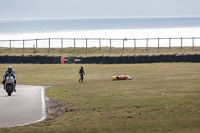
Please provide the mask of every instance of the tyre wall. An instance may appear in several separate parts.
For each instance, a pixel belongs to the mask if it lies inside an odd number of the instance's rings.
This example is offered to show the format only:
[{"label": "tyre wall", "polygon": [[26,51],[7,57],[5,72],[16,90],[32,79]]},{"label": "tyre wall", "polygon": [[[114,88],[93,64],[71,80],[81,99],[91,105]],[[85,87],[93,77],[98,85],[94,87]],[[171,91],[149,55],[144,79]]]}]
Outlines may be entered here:
[{"label": "tyre wall", "polygon": [[75,64],[80,64],[82,61],[82,57],[75,57],[75,61],[74,59]]},{"label": "tyre wall", "polygon": [[15,56],[15,63],[19,64],[23,62],[23,56]]},{"label": "tyre wall", "polygon": [[128,58],[128,56],[121,56],[121,62],[122,64],[126,64],[129,63]]},{"label": "tyre wall", "polygon": [[0,56],[0,63],[8,63],[8,56],[6,55],[4,56]]},{"label": "tyre wall", "polygon": [[189,61],[192,62],[199,62],[198,59],[198,55],[196,54],[192,55],[189,55]]},{"label": "tyre wall", "polygon": [[31,56],[33,55],[30,56],[31,62],[32,64],[39,63],[39,56]]},{"label": "tyre wall", "polygon": [[88,58],[86,57],[82,57],[81,63],[86,64],[88,63]]},{"label": "tyre wall", "polygon": [[135,56],[128,56],[128,63],[130,64],[135,63]]},{"label": "tyre wall", "polygon": [[47,64],[47,56],[38,56],[39,64]]},{"label": "tyre wall", "polygon": [[176,55],[175,58],[175,62],[183,62],[183,55],[181,53],[180,55]]},{"label": "tyre wall", "polygon": [[34,64],[60,64],[61,62],[61,57],[59,56],[41,56],[37,55],[33,56],[31,55],[27,56],[21,55],[23,56],[11,56],[3,55],[5,56],[0,56],[0,62],[1,64],[5,63],[3,64],[7,63],[18,64],[22,63],[27,64],[29,63]]},{"label": "tyre wall", "polygon": [[148,63],[148,55],[143,55],[145,56],[141,56],[141,63]]},{"label": "tyre wall", "polygon": [[54,56],[53,60],[53,64],[60,64],[61,62],[61,56],[55,56],[57,57]]},{"label": "tyre wall", "polygon": [[168,55],[168,62],[175,62],[176,60],[175,61],[176,54],[172,54],[174,55]]},{"label": "tyre wall", "polygon": [[190,59],[190,54],[186,54],[188,55],[183,55],[182,58],[182,62],[187,62],[190,61],[188,62],[192,61]]},{"label": "tyre wall", "polygon": [[162,62],[169,62],[169,61],[168,58],[169,60],[169,55],[162,55]]},{"label": "tyre wall", "polygon": [[55,64],[53,63],[54,61],[53,60],[54,56],[46,56],[46,64]]},{"label": "tyre wall", "polygon": [[114,57],[114,64],[120,64],[121,62],[121,57],[117,56],[119,57]]},{"label": "tyre wall", "polygon": [[21,62],[26,64],[27,63],[31,63],[31,59],[30,56],[23,56],[22,60],[23,61]]},{"label": "tyre wall", "polygon": [[137,55],[139,56],[135,56],[135,63],[141,63],[141,55]]},{"label": "tyre wall", "polygon": [[199,54],[195,56],[195,60],[196,62],[200,62],[200,54]]},{"label": "tyre wall", "polygon": [[15,63],[15,56],[8,56],[7,60],[9,60],[6,62],[11,63]]},{"label": "tyre wall", "polygon": [[90,56],[92,57],[88,57],[88,63],[90,64],[95,63],[95,56]]},{"label": "tyre wall", "polygon": [[109,59],[108,61],[108,56],[103,56],[102,59],[102,63],[104,64],[108,64],[109,62],[108,63]]},{"label": "tyre wall", "polygon": [[113,64],[115,60],[115,57],[111,56],[112,57],[108,57],[108,62],[109,64]]},{"label": "tyre wall", "polygon": [[162,60],[162,56],[164,55],[156,55],[154,56],[154,60],[156,63],[160,62],[164,62]]},{"label": "tyre wall", "polygon": [[150,55],[149,57],[148,55],[148,63],[154,63],[155,62],[154,55]]},{"label": "tyre wall", "polygon": [[102,62],[102,57],[104,56],[96,56],[95,59],[95,63],[98,64]]}]

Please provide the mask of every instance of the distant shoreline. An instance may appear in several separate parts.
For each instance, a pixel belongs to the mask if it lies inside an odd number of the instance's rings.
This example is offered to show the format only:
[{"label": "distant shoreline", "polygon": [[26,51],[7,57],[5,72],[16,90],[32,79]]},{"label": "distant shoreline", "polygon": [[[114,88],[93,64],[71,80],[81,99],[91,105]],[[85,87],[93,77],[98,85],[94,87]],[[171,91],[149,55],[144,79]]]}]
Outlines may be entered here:
[{"label": "distant shoreline", "polygon": [[0,22],[13,21],[36,21],[45,20],[43,21],[48,20],[46,21],[53,20],[89,20],[108,19],[108,20],[111,19],[146,19],[144,18],[149,19],[147,18],[151,19],[166,18],[166,19],[169,18],[200,18],[200,15],[195,15],[191,16],[143,16],[139,17],[141,16],[133,17],[101,17],[93,18],[95,17],[81,18],[42,18],[26,19],[0,19]]},{"label": "distant shoreline", "polygon": [[108,30],[119,29],[142,29],[163,28],[176,28],[183,27],[181,28],[188,27],[200,27],[200,17],[171,17],[153,18],[149,17],[147,18],[113,18],[91,19],[65,19],[43,20],[20,20],[4,21],[0,21],[0,33],[23,33],[30,32],[50,32],[61,31],[65,31],[90,30],[105,30],[110,29]]}]

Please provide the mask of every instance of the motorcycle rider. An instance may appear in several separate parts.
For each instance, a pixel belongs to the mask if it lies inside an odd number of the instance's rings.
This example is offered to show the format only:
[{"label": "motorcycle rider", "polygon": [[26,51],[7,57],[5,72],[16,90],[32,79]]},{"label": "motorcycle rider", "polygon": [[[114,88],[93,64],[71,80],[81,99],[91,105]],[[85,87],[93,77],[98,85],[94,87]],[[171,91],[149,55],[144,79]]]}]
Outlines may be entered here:
[{"label": "motorcycle rider", "polygon": [[80,76],[79,83],[80,81],[83,82],[84,76],[83,78],[83,73],[85,76],[84,68],[83,70],[84,66],[81,66],[81,69],[79,71]]},{"label": "motorcycle rider", "polygon": [[[7,71],[5,73],[3,77],[2,85],[3,83],[4,87],[5,90],[5,81],[7,76],[13,76],[15,85],[16,85],[16,77],[15,73],[12,68],[12,66],[9,66]],[[15,86],[14,88],[14,92],[16,92]]]}]

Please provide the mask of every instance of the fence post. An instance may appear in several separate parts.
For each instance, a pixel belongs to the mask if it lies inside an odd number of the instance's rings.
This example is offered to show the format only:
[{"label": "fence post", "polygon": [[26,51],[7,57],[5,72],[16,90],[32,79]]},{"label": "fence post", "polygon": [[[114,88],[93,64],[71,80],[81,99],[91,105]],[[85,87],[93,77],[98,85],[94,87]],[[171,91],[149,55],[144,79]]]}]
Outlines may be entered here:
[{"label": "fence post", "polygon": [[25,43],[23,39],[23,41],[23,54],[24,52],[24,45]]},{"label": "fence post", "polygon": [[182,51],[182,40],[183,40],[181,36],[181,53]]},{"label": "fence post", "polygon": [[74,49],[73,54],[75,54],[75,51],[76,41],[74,37]]},{"label": "fence post", "polygon": [[158,54],[159,52],[160,42],[160,38],[158,38]]},{"label": "fence post", "polygon": [[192,48],[193,46],[192,50],[193,49],[192,51],[194,52],[194,36],[192,39]]},{"label": "fence post", "polygon": [[50,43],[51,45],[50,41],[50,37],[49,39],[49,48],[48,53],[50,53]]},{"label": "fence post", "polygon": [[87,37],[86,40],[86,53],[84,54],[87,54]]},{"label": "fence post", "polygon": [[99,39],[99,55],[101,52],[101,39]]},{"label": "fence post", "polygon": [[61,51],[63,52],[63,38],[61,38],[61,48],[62,50]]},{"label": "fence post", "polygon": [[123,38],[123,52],[124,54],[124,49],[125,41]]},{"label": "fence post", "polygon": [[110,54],[111,52],[111,44],[112,46],[111,42],[112,43],[110,38]]},{"label": "fence post", "polygon": [[146,40],[146,53],[148,53],[148,37]]},{"label": "fence post", "polygon": [[11,52],[11,47],[12,43],[11,45],[11,39],[10,42],[10,50]]},{"label": "fence post", "polygon": [[134,37],[134,53],[136,53],[136,39]]},{"label": "fence post", "polygon": [[35,50],[35,45],[33,45],[33,53],[37,52]]},{"label": "fence post", "polygon": [[34,52],[37,52],[37,38],[36,41],[36,51]]},{"label": "fence post", "polygon": [[171,38],[169,38],[169,52],[170,54],[171,46]]}]

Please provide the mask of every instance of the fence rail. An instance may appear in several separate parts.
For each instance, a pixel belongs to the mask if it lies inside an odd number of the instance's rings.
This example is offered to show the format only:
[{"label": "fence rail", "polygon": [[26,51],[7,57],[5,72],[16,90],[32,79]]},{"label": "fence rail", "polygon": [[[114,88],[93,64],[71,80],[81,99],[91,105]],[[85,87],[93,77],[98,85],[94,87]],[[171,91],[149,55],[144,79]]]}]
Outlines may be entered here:
[{"label": "fence rail", "polygon": [[[167,46],[170,54],[172,48],[175,47],[179,47],[182,53],[183,47],[190,47],[193,52],[195,47],[200,47],[200,37],[171,37],[167,38],[43,38],[37,39],[9,40],[0,40],[0,48],[9,48],[10,50],[13,48],[23,48],[23,52],[25,48],[29,48],[33,47],[34,51],[37,52],[39,47],[40,48],[48,48],[48,53],[50,53],[51,49],[54,48],[60,48],[62,52],[64,48],[67,48],[72,47],[73,49],[73,53],[77,52],[76,51],[76,48],[80,47],[84,47],[85,49],[85,54],[89,53],[88,52],[88,48],[91,47],[96,47],[99,49],[99,53],[101,53],[102,46],[103,47],[105,47],[103,44],[107,43],[106,47],[108,47],[109,47],[109,53],[112,53],[112,49],[115,47],[121,47],[124,54],[125,48],[133,48],[135,53],[137,52],[137,48],[141,47],[145,48],[145,52],[148,53],[150,47],[158,48],[157,49],[158,54],[160,52],[160,48],[164,47],[167,48]],[[43,41],[47,42],[43,42],[42,46],[39,46],[39,43]],[[175,40],[177,42],[174,46],[172,42]],[[93,41],[92,43],[94,44],[90,45],[88,41]],[[66,43],[65,41],[71,41],[69,46],[69,42]],[[186,45],[184,45],[184,41],[186,41]],[[83,42],[79,41],[84,41],[84,44]],[[114,41],[118,41],[117,43]],[[154,41],[153,43],[150,41]]]}]

